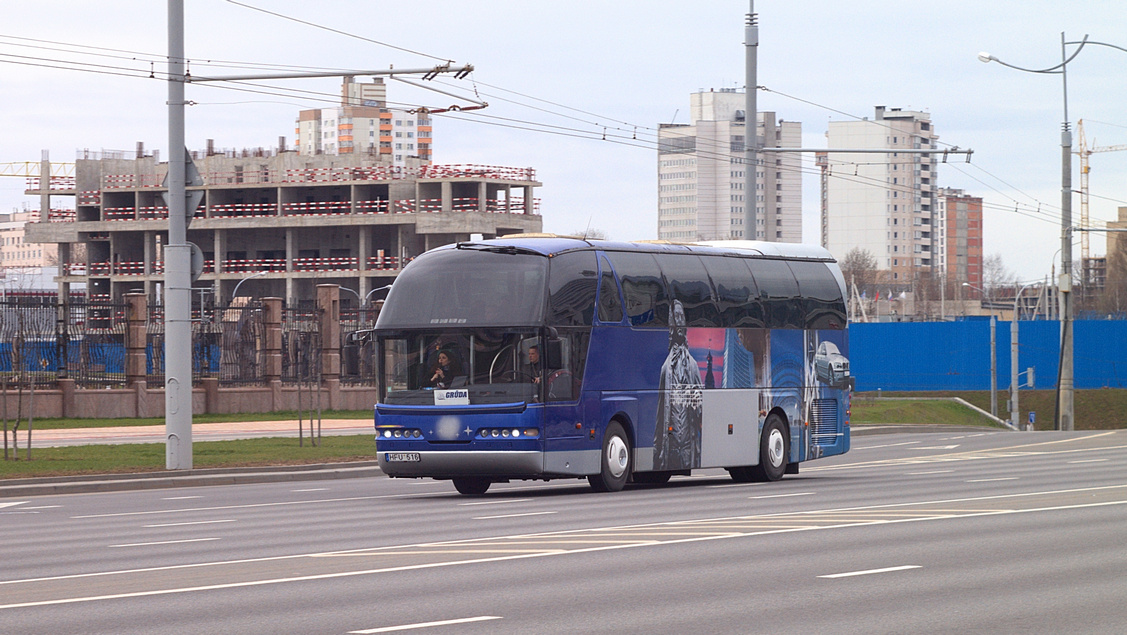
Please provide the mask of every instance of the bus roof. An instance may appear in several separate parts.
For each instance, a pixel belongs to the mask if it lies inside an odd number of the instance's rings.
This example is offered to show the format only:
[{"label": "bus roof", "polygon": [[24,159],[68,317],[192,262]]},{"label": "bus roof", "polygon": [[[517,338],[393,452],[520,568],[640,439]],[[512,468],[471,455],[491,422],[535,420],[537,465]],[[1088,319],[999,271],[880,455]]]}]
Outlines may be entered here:
[{"label": "bus roof", "polygon": [[550,257],[565,252],[586,249],[596,249],[608,251],[637,251],[655,253],[686,253],[755,256],[771,258],[824,261],[834,261],[829,251],[819,246],[803,244],[737,240],[704,241],[696,243],[676,243],[664,241],[647,241],[635,242],[596,240],[549,234],[518,234],[500,238],[478,241],[466,241],[438,248],[489,248],[506,247],[520,249]]}]

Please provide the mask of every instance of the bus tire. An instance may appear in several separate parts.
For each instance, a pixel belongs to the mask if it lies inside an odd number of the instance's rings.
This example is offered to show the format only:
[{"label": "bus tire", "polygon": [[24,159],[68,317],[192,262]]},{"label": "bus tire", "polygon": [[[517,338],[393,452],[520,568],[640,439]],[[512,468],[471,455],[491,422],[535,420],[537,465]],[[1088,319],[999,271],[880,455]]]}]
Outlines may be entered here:
[{"label": "bus tire", "polygon": [[601,492],[615,492],[623,489],[631,474],[632,454],[628,437],[620,424],[616,421],[609,424],[603,439],[600,464],[601,468],[600,474],[588,475],[588,480],[593,490]]},{"label": "bus tire", "polygon": [[756,479],[754,470],[754,466],[741,466],[737,467],[726,468],[733,481],[740,482],[754,482]]},{"label": "bus tire", "polygon": [[760,441],[760,463],[752,468],[753,480],[763,482],[777,481],[784,476],[789,458],[789,439],[784,422],[778,414],[772,413],[767,418],[764,424]]},{"label": "bus tire", "polygon": [[480,496],[486,493],[492,482],[486,478],[474,477],[460,477],[451,479],[458,492],[464,495],[473,496]]}]

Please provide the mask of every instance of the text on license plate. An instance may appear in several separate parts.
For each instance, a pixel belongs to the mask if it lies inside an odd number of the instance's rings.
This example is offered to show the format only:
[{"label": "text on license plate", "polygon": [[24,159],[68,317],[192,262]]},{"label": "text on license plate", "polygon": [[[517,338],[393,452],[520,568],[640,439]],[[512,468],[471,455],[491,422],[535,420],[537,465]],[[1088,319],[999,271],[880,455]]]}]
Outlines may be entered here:
[{"label": "text on license plate", "polygon": [[389,453],[385,453],[385,462],[421,462],[421,457],[419,453],[407,452],[391,452]]}]

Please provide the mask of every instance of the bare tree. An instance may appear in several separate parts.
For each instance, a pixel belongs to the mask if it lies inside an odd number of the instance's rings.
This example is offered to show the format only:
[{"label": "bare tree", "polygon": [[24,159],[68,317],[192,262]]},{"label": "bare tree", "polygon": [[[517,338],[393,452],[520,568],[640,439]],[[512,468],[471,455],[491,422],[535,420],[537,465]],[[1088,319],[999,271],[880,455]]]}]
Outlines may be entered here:
[{"label": "bare tree", "polygon": [[998,291],[1003,288],[1013,288],[1017,282],[1017,275],[1006,267],[1000,254],[992,254],[983,259],[983,289],[986,293],[988,301],[992,303],[999,296]]},{"label": "bare tree", "polygon": [[1118,250],[1113,251],[1109,249],[1104,289],[1098,305],[1100,310],[1107,313],[1120,314],[1127,311],[1127,252]]},{"label": "bare tree", "polygon": [[872,294],[874,287],[878,281],[878,262],[875,256],[869,251],[858,247],[851,249],[839,262],[846,284],[850,286],[856,286],[858,293],[865,293]]},{"label": "bare tree", "polygon": [[607,240],[610,238],[607,232],[599,228],[591,227],[573,231],[568,233],[569,236],[581,237],[585,239],[598,240]]}]

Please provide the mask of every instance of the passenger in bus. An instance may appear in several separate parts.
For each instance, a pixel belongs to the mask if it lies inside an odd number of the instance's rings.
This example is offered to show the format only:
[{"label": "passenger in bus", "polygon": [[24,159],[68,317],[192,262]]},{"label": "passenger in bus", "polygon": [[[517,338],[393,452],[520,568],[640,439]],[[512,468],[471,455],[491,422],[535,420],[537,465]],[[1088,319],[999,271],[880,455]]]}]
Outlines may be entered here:
[{"label": "passenger in bus", "polygon": [[455,377],[462,374],[451,353],[444,350],[438,353],[436,364],[430,373],[430,377],[427,382],[427,386],[437,388],[445,388],[450,387]]},{"label": "passenger in bus", "polygon": [[532,383],[539,384],[541,380],[541,367],[538,346],[534,345],[528,349],[528,363],[526,367],[527,374],[532,378]]}]

